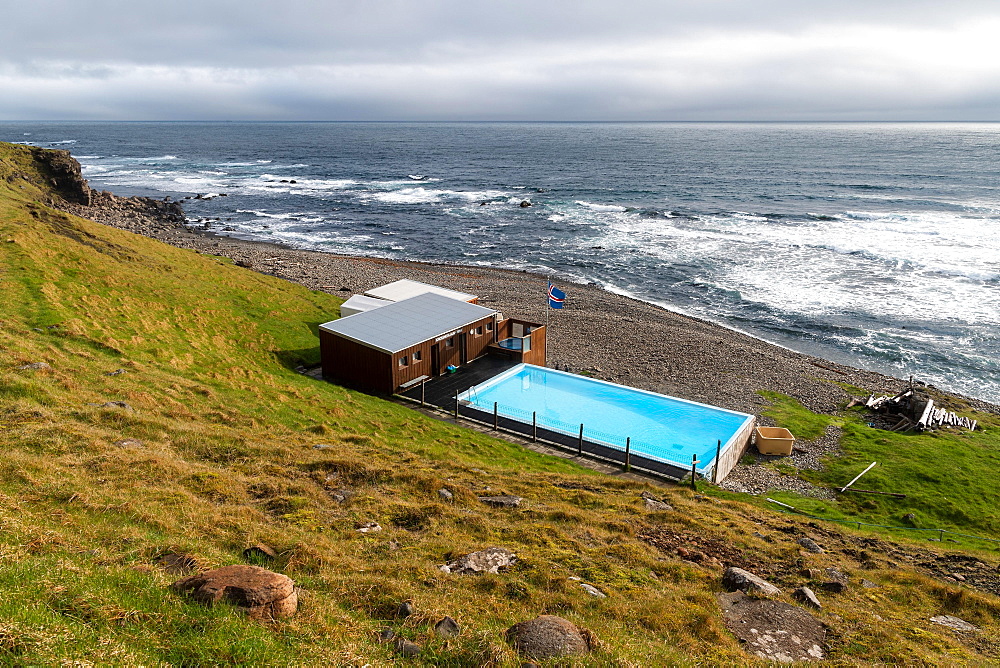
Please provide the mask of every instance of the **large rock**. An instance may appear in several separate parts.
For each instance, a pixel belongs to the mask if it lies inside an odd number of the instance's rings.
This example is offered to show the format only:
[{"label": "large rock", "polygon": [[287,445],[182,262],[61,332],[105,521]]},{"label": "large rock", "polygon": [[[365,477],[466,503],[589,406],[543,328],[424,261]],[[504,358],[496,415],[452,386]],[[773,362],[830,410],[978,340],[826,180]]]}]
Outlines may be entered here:
[{"label": "large rock", "polygon": [[826,629],[823,623],[805,610],[779,601],[754,599],[738,591],[719,595],[719,600],[724,612],[724,620],[727,627],[745,646],[748,651],[764,660],[785,663],[823,660],[825,656],[825,646]]},{"label": "large rock", "polygon": [[724,573],[722,580],[723,586],[729,591],[740,591],[767,597],[781,595],[781,590],[772,584],[761,578],[743,569],[735,567],[728,567]]},{"label": "large rock", "polygon": [[940,615],[929,618],[931,622],[954,629],[954,630],[967,632],[980,631],[979,627],[957,617],[949,615]]},{"label": "large rock", "polygon": [[480,496],[479,500],[483,503],[490,506],[500,508],[515,508],[519,507],[523,499],[520,497],[513,495],[499,495],[497,496]]},{"label": "large rock", "polygon": [[581,629],[564,618],[550,615],[544,615],[531,620],[517,623],[507,630],[506,635],[508,640],[522,656],[540,660],[557,657],[585,655],[593,649],[596,643],[592,633],[585,629]]},{"label": "large rock", "polygon": [[222,602],[234,604],[244,609],[252,619],[275,619],[292,615],[296,611],[298,599],[293,582],[289,577],[253,565],[231,565],[184,578],[170,585],[174,590],[187,595],[203,604],[212,605]]},{"label": "large rock", "polygon": [[486,549],[471,553],[452,561],[441,567],[444,572],[461,574],[485,572],[496,573],[502,568],[510,566],[516,559],[516,554],[506,548],[490,547]]},{"label": "large rock", "polygon": [[807,605],[816,609],[822,609],[822,606],[815,594],[810,588],[803,586],[793,591],[792,596],[797,600]]}]

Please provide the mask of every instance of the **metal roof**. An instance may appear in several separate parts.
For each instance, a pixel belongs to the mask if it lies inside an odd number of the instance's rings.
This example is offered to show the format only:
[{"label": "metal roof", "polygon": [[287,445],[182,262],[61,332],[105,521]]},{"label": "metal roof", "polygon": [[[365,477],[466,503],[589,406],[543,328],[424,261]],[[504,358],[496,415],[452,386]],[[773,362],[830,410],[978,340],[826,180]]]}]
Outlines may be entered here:
[{"label": "metal roof", "polygon": [[429,292],[466,302],[476,299],[478,296],[408,279],[403,279],[369,290],[365,294],[369,296],[394,301],[400,301]]},{"label": "metal roof", "polygon": [[391,301],[360,295],[352,295],[350,298],[342,303],[340,309],[341,317],[345,317],[388,305]]},{"label": "metal roof", "polygon": [[496,314],[495,310],[433,293],[425,293],[372,310],[322,324],[320,329],[388,353],[393,353],[442,336],[489,316]]}]

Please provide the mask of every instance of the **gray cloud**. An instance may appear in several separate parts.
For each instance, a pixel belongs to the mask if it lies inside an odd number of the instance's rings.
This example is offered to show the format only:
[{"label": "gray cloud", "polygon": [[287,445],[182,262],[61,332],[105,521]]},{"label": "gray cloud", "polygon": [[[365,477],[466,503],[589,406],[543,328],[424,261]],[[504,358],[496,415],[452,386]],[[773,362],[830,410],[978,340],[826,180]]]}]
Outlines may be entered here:
[{"label": "gray cloud", "polygon": [[776,0],[757,2],[567,2],[396,1],[176,2],[168,6],[146,2],[40,0],[6,9],[0,42],[0,119],[290,119],[538,120],[995,119],[1000,111],[1000,51],[993,36],[1000,28],[1000,9],[987,2],[867,2],[807,3]]}]

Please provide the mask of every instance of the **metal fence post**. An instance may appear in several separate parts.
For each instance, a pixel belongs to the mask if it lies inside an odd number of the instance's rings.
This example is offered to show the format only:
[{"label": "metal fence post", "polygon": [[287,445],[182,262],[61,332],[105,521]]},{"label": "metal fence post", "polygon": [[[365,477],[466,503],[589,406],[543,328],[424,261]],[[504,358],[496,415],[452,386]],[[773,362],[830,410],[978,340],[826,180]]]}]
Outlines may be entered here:
[{"label": "metal fence post", "polygon": [[627,437],[625,449],[625,471],[628,472],[630,471],[630,444],[631,438]]},{"label": "metal fence post", "polygon": [[455,399],[454,412],[454,416],[456,423],[459,419],[459,396],[456,391]]},{"label": "metal fence post", "polygon": [[494,423],[493,427],[494,431],[498,431],[498,402],[494,402]]},{"label": "metal fence post", "polygon": [[713,477],[712,482],[716,484],[718,483],[718,470],[720,461],[721,451],[721,438],[717,442],[717,448],[716,453],[715,464],[713,470]]},{"label": "metal fence post", "polygon": [[691,476],[691,489],[697,491],[696,482],[696,477],[697,473],[696,470],[696,466],[698,462],[696,454],[692,455]]},{"label": "metal fence post", "polygon": [[421,384],[421,398],[420,403],[421,407],[425,407],[425,398],[426,378]]},{"label": "metal fence post", "polygon": [[533,410],[532,417],[532,441],[537,443],[537,413]]},{"label": "metal fence post", "polygon": [[582,456],[583,447],[583,443],[584,425],[582,422],[580,425],[578,444],[578,454]]}]

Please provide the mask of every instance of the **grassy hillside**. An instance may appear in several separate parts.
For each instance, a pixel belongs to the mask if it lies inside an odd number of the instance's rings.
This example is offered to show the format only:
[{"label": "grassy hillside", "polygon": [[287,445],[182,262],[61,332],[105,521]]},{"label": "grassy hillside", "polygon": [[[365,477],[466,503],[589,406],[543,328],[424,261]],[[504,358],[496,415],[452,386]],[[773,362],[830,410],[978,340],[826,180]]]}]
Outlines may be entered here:
[{"label": "grassy hillside", "polygon": [[[747,665],[756,662],[725,629],[717,602],[721,559],[768,576],[788,591],[804,581],[802,567],[835,566],[882,585],[825,598],[820,618],[831,627],[830,652],[836,663],[980,664],[999,660],[1000,601],[991,595],[932,580],[913,566],[921,552],[824,529],[738,501],[697,497],[685,488],[656,488],[604,476],[420,414],[399,405],[300,375],[293,368],[318,361],[317,324],[337,313],[337,298],[49,209],[48,177],[23,148],[0,146],[0,465],[0,664],[29,665],[87,662],[114,665],[312,664],[385,665],[400,661],[376,637],[388,625],[426,648],[413,665],[520,665],[502,633],[510,624],[542,614],[559,614],[593,631],[602,643],[590,665]],[[278,623],[254,623],[229,606],[205,608],[172,594],[164,555],[184,555],[204,568],[243,562],[242,549],[261,541],[281,552],[270,568],[288,574],[303,590],[298,614]],[[480,576],[445,575],[436,567],[453,557],[493,545],[512,548],[521,558],[510,572]],[[984,628],[981,634],[965,637],[926,621],[936,614],[955,614]],[[475,498],[486,490],[525,497],[518,510],[492,509]],[[464,632],[447,642],[430,634],[427,627],[446,613],[460,622]],[[826,554],[804,554],[794,540],[810,532],[830,547]],[[649,514],[640,495],[645,490],[665,498],[676,511]],[[684,545],[710,556],[699,564],[677,555]],[[417,614],[396,620],[395,609],[411,599]],[[579,587],[582,580],[609,593],[597,600]],[[376,520],[385,530],[363,535],[354,527]],[[441,487],[455,492],[450,504],[438,496]],[[19,368],[42,361],[48,368]]]}]

